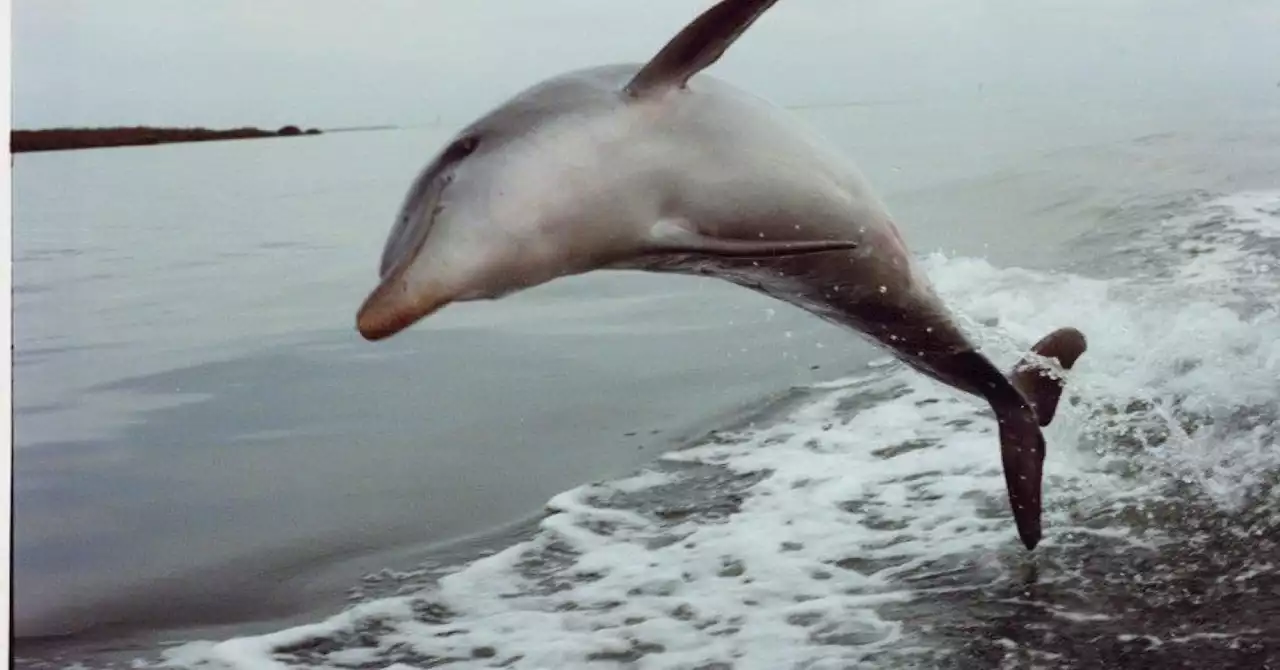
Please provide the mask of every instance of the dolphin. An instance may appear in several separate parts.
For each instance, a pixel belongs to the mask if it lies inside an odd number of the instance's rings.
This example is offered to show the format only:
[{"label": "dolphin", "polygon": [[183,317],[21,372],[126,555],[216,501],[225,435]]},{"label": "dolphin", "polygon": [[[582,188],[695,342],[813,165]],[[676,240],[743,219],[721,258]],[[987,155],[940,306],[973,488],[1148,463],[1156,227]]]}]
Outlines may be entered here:
[{"label": "dolphin", "polygon": [[778,107],[703,72],[777,0],[722,0],[701,13],[646,63],[606,65],[567,72],[531,86],[459,131],[413,180],[384,246],[379,281],[357,312],[357,330],[370,342],[390,337],[453,302],[497,299],[559,278],[604,269],[675,273],[716,277],[785,301],[828,321],[848,327],[928,377],[988,402],[997,421],[1008,497],[1020,540],[1031,551],[1041,539],[1043,439],[1041,428],[1052,422],[1067,372],[1087,347],[1082,332],[1066,326],[1046,335],[1006,376],[966,338],[907,248],[890,213],[852,163]]}]

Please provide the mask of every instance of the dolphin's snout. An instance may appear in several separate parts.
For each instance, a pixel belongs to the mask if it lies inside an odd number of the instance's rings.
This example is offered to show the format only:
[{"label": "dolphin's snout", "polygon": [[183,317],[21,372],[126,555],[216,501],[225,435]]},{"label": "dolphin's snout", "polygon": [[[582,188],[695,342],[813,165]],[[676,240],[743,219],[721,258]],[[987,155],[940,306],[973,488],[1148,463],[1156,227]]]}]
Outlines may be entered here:
[{"label": "dolphin's snout", "polygon": [[411,291],[409,286],[401,276],[391,276],[381,283],[367,298],[358,311],[356,320],[357,330],[366,340],[377,341],[393,336],[446,305],[450,301],[438,292],[430,291]]}]

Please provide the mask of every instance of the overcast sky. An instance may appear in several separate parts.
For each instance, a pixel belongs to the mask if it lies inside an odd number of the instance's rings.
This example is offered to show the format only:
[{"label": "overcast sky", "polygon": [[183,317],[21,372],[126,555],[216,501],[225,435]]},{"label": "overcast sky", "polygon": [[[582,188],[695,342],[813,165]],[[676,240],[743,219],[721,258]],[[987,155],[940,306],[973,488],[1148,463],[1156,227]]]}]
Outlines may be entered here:
[{"label": "overcast sky", "polygon": [[[463,121],[536,80],[567,69],[608,62],[645,60],[711,0],[14,0],[14,126],[20,128],[78,125],[140,124],[233,126],[408,124]],[[1254,0],[1208,3],[1201,0],[784,0],[768,13],[714,70],[783,104],[861,102],[960,94],[983,87],[987,94],[1107,95],[1093,88],[1099,68],[1108,68],[1112,85],[1173,91],[1225,85],[1276,89],[1280,72],[1280,1]]]}]

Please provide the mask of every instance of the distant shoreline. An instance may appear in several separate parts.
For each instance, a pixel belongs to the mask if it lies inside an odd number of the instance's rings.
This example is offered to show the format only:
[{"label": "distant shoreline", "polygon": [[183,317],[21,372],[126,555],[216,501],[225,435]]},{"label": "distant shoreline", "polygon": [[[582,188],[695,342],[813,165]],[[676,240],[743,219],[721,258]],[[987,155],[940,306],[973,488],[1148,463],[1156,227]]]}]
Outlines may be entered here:
[{"label": "distant shoreline", "polygon": [[273,131],[252,127],[217,130],[197,127],[183,128],[139,126],[129,127],[82,128],[58,128],[38,130],[15,130],[11,132],[11,149],[12,153],[134,146],[144,146],[175,143],[243,139],[304,136],[321,134],[321,130],[315,128],[303,129],[297,126],[289,125]]}]

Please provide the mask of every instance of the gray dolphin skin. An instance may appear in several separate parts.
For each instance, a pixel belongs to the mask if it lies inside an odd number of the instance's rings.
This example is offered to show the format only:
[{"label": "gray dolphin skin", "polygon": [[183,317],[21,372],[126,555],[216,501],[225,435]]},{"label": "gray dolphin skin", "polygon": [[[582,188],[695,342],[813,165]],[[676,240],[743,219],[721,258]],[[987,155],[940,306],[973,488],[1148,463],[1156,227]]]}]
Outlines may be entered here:
[{"label": "gray dolphin skin", "polygon": [[997,421],[1007,491],[1019,536],[1029,551],[1041,540],[1041,474],[1046,447],[1041,430],[1054,416],[1066,374],[1086,348],[1085,336],[1071,327],[1050,332],[1006,377],[966,339],[908,250],[890,215],[855,168],[781,109],[704,73],[776,0],[722,0],[697,17],[647,63],[609,65],[565,73],[532,86],[461,130],[415,178],[386,243],[380,266],[381,281],[358,310],[357,329],[368,341],[390,337],[450,303],[498,298],[566,276],[607,268],[712,276],[758,291],[854,330],[929,377],[988,401]]}]

